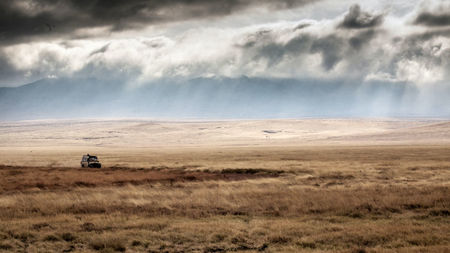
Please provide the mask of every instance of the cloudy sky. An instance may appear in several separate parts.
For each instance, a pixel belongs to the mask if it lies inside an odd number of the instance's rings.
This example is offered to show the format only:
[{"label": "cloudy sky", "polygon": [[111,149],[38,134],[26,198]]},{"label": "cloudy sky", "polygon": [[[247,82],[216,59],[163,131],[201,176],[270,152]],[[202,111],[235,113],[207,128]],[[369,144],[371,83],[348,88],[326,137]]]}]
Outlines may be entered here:
[{"label": "cloudy sky", "polygon": [[419,86],[448,84],[450,80],[450,1],[430,0],[383,0],[377,1],[359,0],[214,0],[129,0],[125,1],[97,0],[1,0],[0,5],[0,86],[13,87],[45,78],[77,77],[93,77],[102,79],[119,78],[132,85],[139,85],[146,82],[163,78],[175,78],[188,79],[206,77],[308,78],[326,80],[348,78],[363,82],[374,80],[392,83],[407,82]]}]

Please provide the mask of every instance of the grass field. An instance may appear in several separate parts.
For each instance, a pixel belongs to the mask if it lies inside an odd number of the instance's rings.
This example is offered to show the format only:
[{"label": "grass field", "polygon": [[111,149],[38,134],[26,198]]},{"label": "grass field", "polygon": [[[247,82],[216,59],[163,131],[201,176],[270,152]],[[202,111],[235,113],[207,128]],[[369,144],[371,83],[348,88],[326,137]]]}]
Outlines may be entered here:
[{"label": "grass field", "polygon": [[[147,133],[149,124],[122,122],[95,128],[87,124],[64,126],[59,122],[52,122],[45,126],[28,123],[16,125],[5,123],[0,128],[0,245],[0,251],[33,252],[213,252],[237,251],[256,252],[450,252],[450,151],[448,122],[407,121],[349,123],[345,139],[332,132],[333,123],[316,122],[282,123],[274,121],[270,124],[253,122],[197,123],[189,126],[179,123],[177,132],[184,133],[191,129],[189,136],[178,136],[183,145],[177,143],[175,134],[165,143],[161,138],[151,142],[148,138],[157,138]],[[96,153],[104,165],[102,169],[79,168],[79,161],[84,152]],[[228,124],[230,132],[209,133],[207,138],[195,137],[200,132]],[[85,139],[87,130],[96,138],[102,131],[104,139]],[[108,131],[116,138],[113,144],[106,140]],[[242,140],[238,135],[247,131],[249,138]],[[159,126],[174,129],[173,123]],[[278,131],[292,131],[277,137]],[[321,123],[327,125],[314,131]],[[48,134],[53,128],[57,134]],[[131,137],[123,135],[129,130]],[[336,125],[345,125],[343,120]]]}]

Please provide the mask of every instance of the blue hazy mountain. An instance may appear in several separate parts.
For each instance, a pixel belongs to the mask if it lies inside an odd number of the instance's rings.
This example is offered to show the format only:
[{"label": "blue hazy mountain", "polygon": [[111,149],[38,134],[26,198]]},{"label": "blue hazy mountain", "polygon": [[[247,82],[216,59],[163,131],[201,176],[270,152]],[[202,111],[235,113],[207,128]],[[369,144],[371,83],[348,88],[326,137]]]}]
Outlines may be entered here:
[{"label": "blue hazy mountain", "polygon": [[289,79],[266,79],[243,77],[239,78],[202,78],[187,80],[160,80],[138,85],[130,85],[120,81],[110,81],[94,79],[45,79],[15,88],[0,88],[0,120],[40,119],[49,118],[94,118],[117,117],[145,117],[177,119],[190,118],[220,119],[225,118],[284,118],[309,117],[446,117],[450,115],[449,89],[441,86],[442,92],[428,92],[404,83],[385,83],[377,82],[363,83],[356,81],[328,81]]}]

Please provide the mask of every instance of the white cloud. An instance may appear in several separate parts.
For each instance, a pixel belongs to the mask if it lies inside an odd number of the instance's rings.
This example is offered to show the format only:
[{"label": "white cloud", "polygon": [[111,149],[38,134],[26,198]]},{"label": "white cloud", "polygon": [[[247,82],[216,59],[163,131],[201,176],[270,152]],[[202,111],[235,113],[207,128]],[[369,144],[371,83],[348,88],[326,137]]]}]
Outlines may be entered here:
[{"label": "white cloud", "polygon": [[[404,81],[420,84],[438,82],[449,78],[448,68],[449,36],[439,36],[411,45],[408,41],[412,35],[425,32],[427,28],[417,28],[409,22],[411,14],[400,16],[387,14],[382,25],[378,28],[346,30],[338,27],[345,13],[330,18],[289,20],[236,27],[235,23],[228,27],[219,27],[216,23],[210,26],[204,20],[201,26],[175,32],[172,28],[162,27],[158,30],[150,28],[152,35],[132,36],[128,33],[121,33],[111,36],[103,35],[108,28],[98,28],[78,31],[79,36],[90,36],[97,33],[104,37],[92,39],[77,39],[66,41],[56,41],[24,43],[3,48],[3,52],[24,80],[30,81],[50,76],[93,76],[101,78],[122,78],[131,82],[144,83],[152,79],[177,77],[190,78],[210,76],[238,77],[244,75],[258,77],[311,78],[351,78],[369,81]],[[384,12],[389,5],[385,5],[362,2],[377,13]],[[389,6],[394,9],[407,3],[402,2]],[[319,8],[322,4],[316,4],[306,8]]]}]

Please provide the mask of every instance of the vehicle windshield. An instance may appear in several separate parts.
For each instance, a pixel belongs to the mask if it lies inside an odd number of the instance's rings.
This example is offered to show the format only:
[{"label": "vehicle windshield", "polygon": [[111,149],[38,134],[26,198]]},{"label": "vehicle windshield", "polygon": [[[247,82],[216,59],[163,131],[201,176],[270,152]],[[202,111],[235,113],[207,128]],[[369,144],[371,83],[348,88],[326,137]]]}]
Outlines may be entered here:
[{"label": "vehicle windshield", "polygon": [[96,156],[91,156],[88,158],[88,161],[93,162],[99,161],[98,160]]}]

